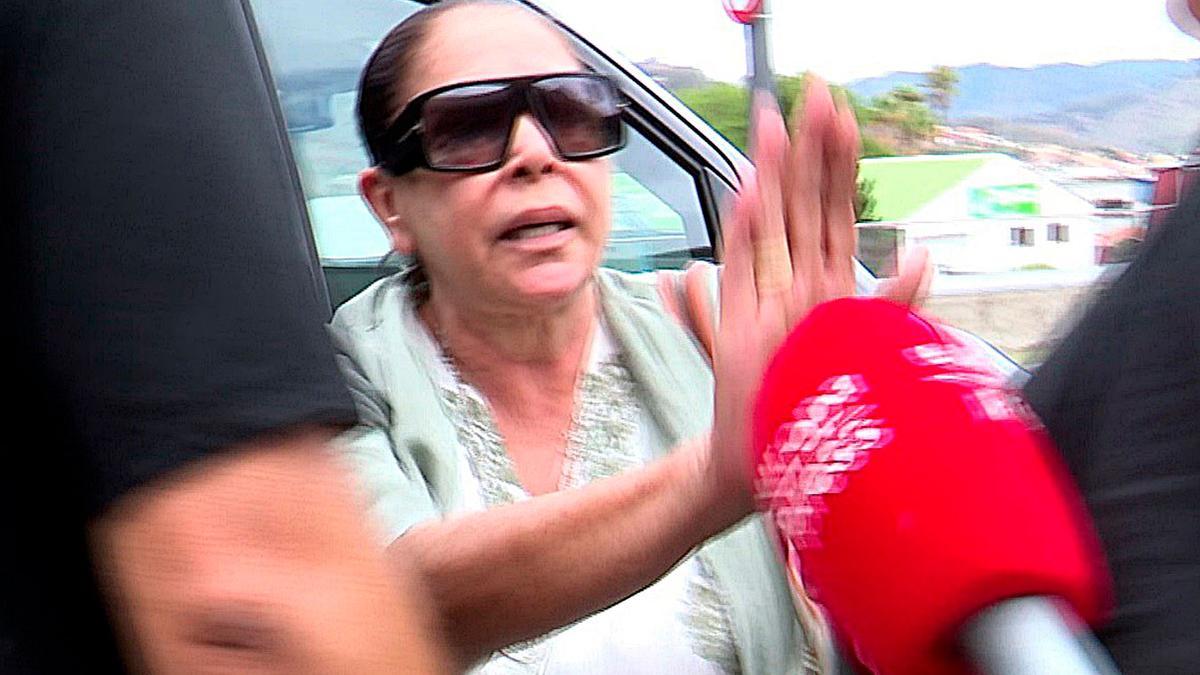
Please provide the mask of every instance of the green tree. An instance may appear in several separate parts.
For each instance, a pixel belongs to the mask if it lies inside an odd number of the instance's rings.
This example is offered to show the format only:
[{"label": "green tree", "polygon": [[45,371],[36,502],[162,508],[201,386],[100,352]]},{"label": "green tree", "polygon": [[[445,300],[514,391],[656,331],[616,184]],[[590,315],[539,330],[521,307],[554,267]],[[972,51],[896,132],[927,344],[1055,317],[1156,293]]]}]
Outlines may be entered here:
[{"label": "green tree", "polygon": [[860,178],[858,181],[856,194],[854,202],[854,206],[856,222],[870,222],[879,220],[875,213],[875,208],[876,202],[873,194],[875,185],[875,181],[870,179]]},{"label": "green tree", "polygon": [[888,143],[863,129],[861,138],[863,158],[884,157],[893,156],[897,154],[896,150]]},{"label": "green tree", "polygon": [[792,113],[797,103],[803,104],[805,81],[805,75],[795,76],[776,76],[776,94],[780,109],[786,120],[790,122]]},{"label": "green tree", "polygon": [[[779,76],[776,81],[777,97],[781,109],[786,119],[790,119],[794,106],[803,104],[803,94],[805,90],[805,75],[797,76]],[[830,83],[829,87],[836,100],[840,99],[846,102],[851,108],[861,129],[873,119],[873,111],[862,103],[854,93],[844,87]]]},{"label": "green tree", "polygon": [[[674,92],[682,102],[707,121],[711,126],[744,151],[748,146],[749,93],[745,87],[726,83],[714,82],[700,87],[683,89]],[[790,122],[794,106],[803,104],[803,98],[805,75],[792,76],[777,76],[776,81],[776,98],[784,118]],[[847,89],[836,85],[829,85],[835,95],[843,98],[852,107],[862,132],[864,125],[874,120],[874,110],[864,104]],[[886,146],[879,143],[868,143],[864,136],[864,147],[869,147],[868,157],[886,152]]]},{"label": "green tree", "polygon": [[748,123],[749,95],[746,87],[725,83],[716,82],[701,87],[679,90],[676,94],[682,102],[703,118],[715,129],[736,146],[745,151],[748,145]]},{"label": "green tree", "polygon": [[[675,92],[681,101],[703,118],[715,129],[745,153],[748,146],[748,127],[749,93],[745,87],[724,83],[710,83],[700,87],[684,89]],[[836,85],[831,85],[834,94],[847,102],[853,110],[859,123],[864,157],[888,156],[896,153],[890,145],[869,133],[869,125],[875,121],[879,113],[875,108],[863,104],[852,92]],[[803,104],[804,76],[777,76],[776,85],[777,98],[782,114],[790,121],[794,106]],[[872,193],[873,184],[868,181],[860,181],[855,201],[855,211],[859,221],[873,220],[874,199]],[[911,92],[900,94],[918,104],[922,100],[920,92],[909,88]]]},{"label": "green tree", "polygon": [[943,122],[947,120],[950,106],[954,98],[958,93],[959,75],[955,70],[947,66],[937,66],[925,75],[925,81],[922,87],[926,90],[930,104],[939,113],[939,117]]},{"label": "green tree", "polygon": [[936,121],[934,115],[924,100],[924,96],[912,86],[897,86],[886,94],[875,97],[872,102],[874,121],[894,130],[903,146],[910,149],[919,142],[932,138]]},{"label": "green tree", "polygon": [[926,99],[924,95],[914,87],[907,85],[898,85],[889,93],[890,97],[898,101],[905,103],[924,103]]}]

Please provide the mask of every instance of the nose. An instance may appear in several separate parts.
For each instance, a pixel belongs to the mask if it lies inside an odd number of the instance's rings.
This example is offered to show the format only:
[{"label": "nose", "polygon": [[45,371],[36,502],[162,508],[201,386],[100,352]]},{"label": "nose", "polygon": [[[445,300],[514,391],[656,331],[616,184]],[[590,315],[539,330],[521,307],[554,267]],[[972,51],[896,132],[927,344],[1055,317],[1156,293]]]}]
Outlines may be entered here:
[{"label": "nose", "polygon": [[527,112],[519,116],[514,124],[510,146],[509,157],[505,167],[510,176],[520,178],[542,175],[555,171],[560,161],[555,151],[548,132]]}]

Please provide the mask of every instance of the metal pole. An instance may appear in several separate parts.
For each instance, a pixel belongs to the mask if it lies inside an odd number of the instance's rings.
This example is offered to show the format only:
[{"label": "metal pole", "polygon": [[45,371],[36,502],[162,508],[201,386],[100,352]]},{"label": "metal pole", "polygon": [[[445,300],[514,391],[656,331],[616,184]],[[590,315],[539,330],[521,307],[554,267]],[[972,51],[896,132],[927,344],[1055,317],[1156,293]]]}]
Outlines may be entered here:
[{"label": "metal pole", "polygon": [[748,27],[750,37],[752,57],[752,70],[751,75],[753,88],[757,91],[767,92],[774,96],[775,88],[770,57],[768,34],[768,23],[770,16],[770,0],[762,0],[760,13]]},{"label": "metal pole", "polygon": [[748,54],[749,76],[751,87],[749,137],[752,143],[755,133],[754,101],[759,92],[775,98],[776,92],[770,57],[768,34],[768,24],[770,16],[770,0],[762,0],[758,14],[754,21],[745,27]]},{"label": "metal pole", "polygon": [[1045,673],[1060,675],[1119,675],[1119,671],[1105,650],[1077,617],[1066,615],[1070,612],[1063,604],[1044,597],[1031,596],[1007,600],[987,608],[969,621],[959,635],[960,645],[971,663],[982,675],[1033,675]]}]

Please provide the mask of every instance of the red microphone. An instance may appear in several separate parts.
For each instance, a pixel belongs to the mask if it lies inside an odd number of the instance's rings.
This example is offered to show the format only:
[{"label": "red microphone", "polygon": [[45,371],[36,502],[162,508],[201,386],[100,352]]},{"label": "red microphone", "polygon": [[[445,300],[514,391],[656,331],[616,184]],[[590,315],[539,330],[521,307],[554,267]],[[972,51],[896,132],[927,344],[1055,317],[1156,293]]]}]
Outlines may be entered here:
[{"label": "red microphone", "polygon": [[[930,674],[971,672],[1026,672],[1081,655],[1079,643],[1052,645],[1054,629],[1028,630],[1047,618],[1045,599],[1034,612],[996,608],[1015,598],[1052,598],[1063,606],[1050,621],[1073,614],[1094,625],[1105,617],[1112,600],[1101,551],[1080,497],[1031,413],[982,355],[938,326],[889,301],[848,298],[816,307],[788,338],[768,368],[754,413],[752,457],[760,501],[770,512],[790,561],[812,598],[825,607],[838,634],[863,664],[880,674]],[[1009,654],[1017,639],[1027,656]],[[1091,669],[1053,672],[1103,672],[1104,665]]]}]

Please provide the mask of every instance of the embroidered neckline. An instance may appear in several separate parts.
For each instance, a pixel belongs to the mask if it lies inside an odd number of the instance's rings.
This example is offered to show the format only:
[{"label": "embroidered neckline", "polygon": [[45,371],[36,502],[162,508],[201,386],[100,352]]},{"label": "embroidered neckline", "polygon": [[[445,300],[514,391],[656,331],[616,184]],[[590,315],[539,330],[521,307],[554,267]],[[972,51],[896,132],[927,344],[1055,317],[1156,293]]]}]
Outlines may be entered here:
[{"label": "embroidered neckline", "polygon": [[[643,465],[645,460],[631,441],[637,429],[639,410],[635,381],[617,353],[584,370],[581,376],[566,443],[558,489],[574,489]],[[464,381],[444,350],[438,353],[451,378],[439,387],[487,509],[530,497],[520,481],[486,398],[474,387]],[[741,671],[725,595],[702,552],[696,553],[697,571],[688,580],[679,615],[693,653],[732,674]],[[567,628],[561,628],[548,634],[501,649],[496,656],[533,668],[547,662],[550,638]]]},{"label": "embroidered neckline", "polygon": [[[629,441],[636,431],[638,406],[634,382],[627,368],[617,359],[608,359],[582,375],[567,436],[559,489],[578,488],[596,479],[613,476],[643,463]],[[489,508],[517,501],[528,496],[519,479],[489,405],[478,390],[461,379],[450,360],[443,355],[443,360],[451,375],[454,384],[440,388],[481,490],[485,503]]]}]

